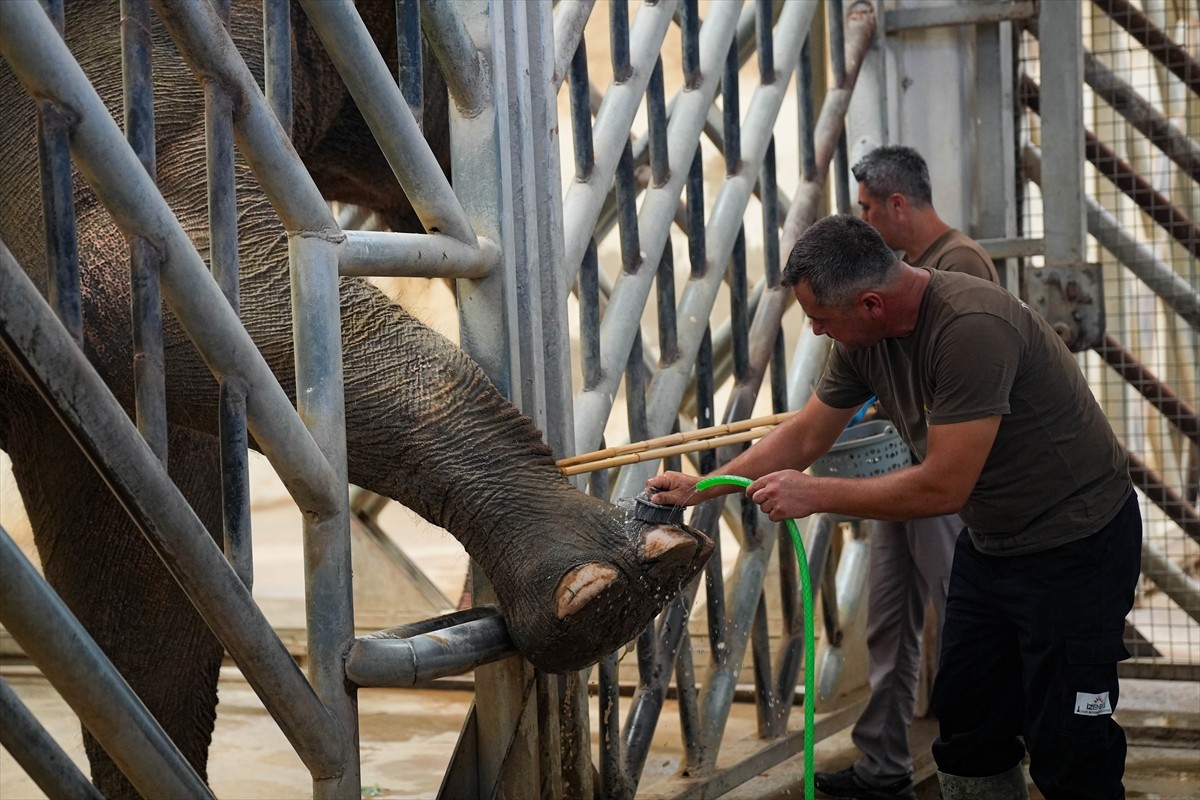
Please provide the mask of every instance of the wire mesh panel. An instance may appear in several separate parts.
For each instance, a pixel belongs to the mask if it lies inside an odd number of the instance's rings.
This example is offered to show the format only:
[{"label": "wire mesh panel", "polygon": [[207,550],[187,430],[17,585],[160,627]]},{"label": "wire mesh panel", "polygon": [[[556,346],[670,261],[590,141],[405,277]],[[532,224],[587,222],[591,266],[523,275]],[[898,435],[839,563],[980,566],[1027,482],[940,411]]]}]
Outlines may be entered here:
[{"label": "wire mesh panel", "polygon": [[[1166,3],[1137,6],[1124,0],[1099,0],[1084,7],[1084,137],[1088,261],[1098,264],[1102,282],[1103,332],[1078,359],[1131,459],[1144,517],[1143,574],[1127,630],[1127,646],[1135,659],[1122,668],[1130,674],[1195,678],[1200,668],[1200,522],[1196,506],[1200,492],[1200,378],[1197,374],[1200,339],[1200,195],[1200,65],[1196,60],[1197,14]],[[1040,190],[1039,41],[1027,30],[1019,43],[1020,96],[1025,109],[1021,127],[1026,183],[1021,222],[1028,237],[1042,235],[1042,194]]]}]

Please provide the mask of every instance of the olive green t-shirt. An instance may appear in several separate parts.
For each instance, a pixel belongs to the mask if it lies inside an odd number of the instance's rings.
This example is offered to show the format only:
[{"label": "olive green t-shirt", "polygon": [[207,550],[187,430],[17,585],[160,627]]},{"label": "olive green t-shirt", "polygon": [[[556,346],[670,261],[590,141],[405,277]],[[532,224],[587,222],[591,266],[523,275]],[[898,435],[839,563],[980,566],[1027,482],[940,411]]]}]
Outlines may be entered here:
[{"label": "olive green t-shirt", "polygon": [[[951,229],[935,240],[924,252],[907,262],[916,268],[929,267],[940,270],[970,274],[999,284],[999,275],[988,253],[975,241],[957,229]],[[906,254],[906,261],[913,254]]]},{"label": "olive green t-shirt", "polygon": [[913,332],[852,353],[837,343],[817,392],[823,402],[837,408],[856,408],[874,394],[919,462],[927,453],[927,425],[959,423],[997,415],[1002,417],[994,443],[977,482],[960,513],[978,550],[992,554],[1015,555],[1040,551],[1086,537],[1103,527],[1117,512],[1132,489],[1127,458],[1069,351],[1042,317],[1001,287],[972,276],[927,269],[931,276]]}]

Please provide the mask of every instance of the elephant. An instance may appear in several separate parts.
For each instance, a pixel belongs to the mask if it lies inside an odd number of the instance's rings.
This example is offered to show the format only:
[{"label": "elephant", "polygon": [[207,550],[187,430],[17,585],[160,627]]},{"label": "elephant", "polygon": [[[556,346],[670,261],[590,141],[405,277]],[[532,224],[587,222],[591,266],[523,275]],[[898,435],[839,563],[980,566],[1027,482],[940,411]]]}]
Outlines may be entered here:
[{"label": "elephant", "polygon": [[[503,396],[469,356],[362,279],[340,279],[348,472],[351,483],[400,502],[455,536],[493,585],[515,647],[537,668],[556,673],[584,668],[636,637],[670,599],[702,569],[714,546],[704,534],[682,524],[642,522],[623,508],[580,491],[564,476],[538,428]],[[0,358],[0,447],[9,455],[47,579],[103,649],[203,779],[216,713],[216,683],[223,650],[111,493],[8,353]],[[398,184],[378,179],[389,167],[299,6],[293,8],[293,144],[325,198],[373,209],[394,231],[423,231]],[[74,179],[85,354],[129,414],[135,405],[127,242],[79,174]],[[165,311],[166,401],[169,424],[168,472],[218,543],[221,539],[219,453],[216,442],[218,385],[169,311]],[[248,333],[294,403],[295,392],[286,233],[242,162],[237,162],[241,315]],[[202,256],[207,257],[203,92],[156,18],[153,37],[158,185]],[[45,295],[49,276],[41,212],[35,106],[7,63],[0,59],[0,186],[0,239]],[[121,105],[120,6],[117,0],[77,0],[66,4],[65,39],[102,99],[118,118]],[[248,65],[262,83],[262,11],[256,3],[234,2],[229,29]],[[429,69],[425,134],[448,172],[447,97]],[[359,0],[359,11],[387,60],[396,63],[394,2]],[[135,796],[134,789],[85,730],[84,738],[94,783],[109,797]]]}]

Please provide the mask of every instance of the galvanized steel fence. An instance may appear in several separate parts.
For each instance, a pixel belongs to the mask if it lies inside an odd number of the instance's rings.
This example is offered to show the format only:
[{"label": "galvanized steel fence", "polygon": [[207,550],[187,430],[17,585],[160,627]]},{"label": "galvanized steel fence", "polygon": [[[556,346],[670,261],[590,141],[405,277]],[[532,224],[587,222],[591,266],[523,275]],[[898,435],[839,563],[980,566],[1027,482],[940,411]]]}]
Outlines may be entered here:
[{"label": "galvanized steel fence", "polygon": [[[822,369],[827,346],[788,311],[792,294],[778,286],[780,266],[800,232],[830,209],[849,211],[847,117],[864,62],[883,37],[883,10],[867,0],[734,3],[674,0],[629,4],[396,1],[403,39],[398,75],[391,74],[350,3],[300,0],[428,232],[409,234],[349,229],[352,215],[335,216],[286,142],[291,127],[289,5],[265,2],[266,78],[261,92],[221,26],[227,5],[158,1],[152,5],[192,68],[221,79],[208,83],[212,261],[216,281],[153,187],[153,124],[147,112],[148,53],[133,39],[125,55],[131,122],[122,135],[55,33],[53,19],[35,1],[4,5],[3,56],[42,105],[48,237],[58,269],[47,307],[4,250],[5,341],[120,488],[141,525],[281,725],[314,777],[314,796],[358,796],[356,747],[356,688],[417,682],[475,667],[477,698],[444,781],[443,796],[716,796],[800,751],[804,733],[791,724],[802,660],[799,578],[790,542],[751,507],[714,501],[694,511],[693,526],[728,534],[700,580],[682,590],[627,656],[612,654],[591,675],[547,676],[513,660],[499,618],[478,609],[408,627],[400,640],[356,638],[351,611],[348,525],[337,294],[337,275],[411,275],[457,279],[461,343],[505,393],[539,425],[559,457],[800,406]],[[1093,235],[1151,287],[1165,285],[1172,350],[1161,363],[1156,406],[1177,429],[1157,432],[1151,462],[1169,461],[1156,486],[1184,516],[1157,520],[1152,543],[1195,534],[1195,374],[1177,350],[1195,354],[1195,237],[1195,174],[1181,195],[1191,208],[1157,211],[1153,218],[1184,240],[1153,245],[1176,261],[1146,260],[1120,224],[1104,225],[1103,208],[1087,212]],[[72,156],[131,241],[138,296],[138,435],[71,341],[81,339],[69,173]],[[160,292],[221,380],[227,560],[210,542],[164,472],[165,422],[158,299]],[[293,409],[238,322],[232,156],[234,140],[289,230],[322,232],[292,239],[299,405]],[[259,443],[304,513],[311,588],[307,680],[252,601],[246,450],[248,433]],[[859,641],[867,543],[863,530],[819,516],[807,521],[803,537],[821,599],[821,669],[818,738],[851,722],[857,710],[842,666]],[[116,679],[103,682],[146,738],[129,757],[140,791],[173,796],[206,791]],[[451,92],[453,188],[420,133],[422,42],[421,28]],[[681,774],[647,786],[642,779],[652,736],[667,714],[677,717],[685,749]],[[645,462],[577,479],[591,493],[614,500],[635,495],[659,464]],[[1158,585],[1186,611],[1195,591],[1187,549],[1182,558],[1148,552]],[[724,737],[733,702],[747,685],[757,706],[757,735],[734,743]],[[32,605],[4,622],[21,628],[55,603],[25,570]],[[178,268],[159,275],[153,249],[139,245],[151,234]],[[58,107],[82,110],[68,153]],[[992,245],[1005,258],[1023,258],[1035,249],[1015,238]],[[691,467],[707,472],[732,453],[703,452]],[[1187,161],[1194,148],[1166,133],[1163,146]],[[1031,3],[1002,3],[1005,18],[1030,18]],[[236,88],[247,104],[235,120],[223,86]],[[871,82],[857,94],[879,104],[882,87]],[[64,792],[80,778],[65,772],[52,779]],[[66,670],[48,666],[50,680],[69,686]],[[124,0],[130,15],[151,13],[140,1]],[[599,731],[599,762],[592,764],[591,730]],[[633,690],[625,715],[618,706],[623,685]],[[1184,665],[1200,662],[1194,645],[1185,645]]]}]

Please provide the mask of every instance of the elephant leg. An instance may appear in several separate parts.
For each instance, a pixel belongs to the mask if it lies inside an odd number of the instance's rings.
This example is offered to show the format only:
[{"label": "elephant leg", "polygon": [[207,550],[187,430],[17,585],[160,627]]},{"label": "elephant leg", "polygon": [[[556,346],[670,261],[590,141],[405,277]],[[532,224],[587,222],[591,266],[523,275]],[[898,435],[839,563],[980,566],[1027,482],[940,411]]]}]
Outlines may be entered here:
[{"label": "elephant leg", "polygon": [[[30,402],[11,406],[5,441],[19,489],[28,512],[47,579],[94,638],[201,777],[206,779],[206,760],[215,720],[216,683],[224,651],[106,485],[47,407],[33,397]],[[219,462],[213,438],[181,429],[171,431],[169,471],[210,531],[220,530]],[[138,797],[138,793],[85,729],[83,735],[95,785],[109,798]]]}]

